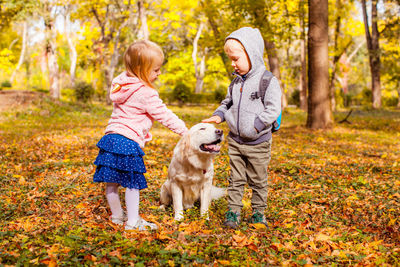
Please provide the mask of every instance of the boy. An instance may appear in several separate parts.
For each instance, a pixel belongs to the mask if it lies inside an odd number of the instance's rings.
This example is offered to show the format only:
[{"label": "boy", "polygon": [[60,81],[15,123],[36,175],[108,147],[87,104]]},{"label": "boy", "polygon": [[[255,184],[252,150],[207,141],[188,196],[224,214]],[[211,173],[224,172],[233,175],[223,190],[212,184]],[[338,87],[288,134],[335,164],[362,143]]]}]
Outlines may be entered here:
[{"label": "boy", "polygon": [[243,27],[230,34],[225,40],[224,50],[232,62],[236,77],[232,82],[232,89],[228,91],[226,97],[210,118],[203,120],[203,122],[209,122],[220,123],[226,121],[230,130],[228,137],[228,142],[231,171],[228,189],[228,209],[224,224],[232,229],[237,228],[240,223],[244,186],[247,182],[252,190],[252,197],[251,201],[253,212],[250,222],[267,224],[264,213],[266,208],[267,196],[267,169],[271,156],[271,146],[272,140],[271,125],[278,117],[281,112],[281,89],[277,78],[272,78],[266,91],[263,104],[260,97],[255,98],[253,93],[259,91],[260,81],[266,69],[263,59],[264,42],[259,30],[251,27]]}]

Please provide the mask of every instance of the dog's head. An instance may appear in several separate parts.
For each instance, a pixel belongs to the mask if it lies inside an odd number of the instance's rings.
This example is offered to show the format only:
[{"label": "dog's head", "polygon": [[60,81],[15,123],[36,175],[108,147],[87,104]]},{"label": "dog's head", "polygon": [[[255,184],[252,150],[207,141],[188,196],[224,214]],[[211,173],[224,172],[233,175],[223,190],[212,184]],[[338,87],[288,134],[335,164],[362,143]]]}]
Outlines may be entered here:
[{"label": "dog's head", "polygon": [[218,144],[221,143],[223,139],[223,131],[216,128],[213,124],[205,123],[200,123],[193,126],[188,132],[185,137],[187,138],[185,146],[189,146],[193,149],[198,151],[201,153],[219,153],[221,146]]}]

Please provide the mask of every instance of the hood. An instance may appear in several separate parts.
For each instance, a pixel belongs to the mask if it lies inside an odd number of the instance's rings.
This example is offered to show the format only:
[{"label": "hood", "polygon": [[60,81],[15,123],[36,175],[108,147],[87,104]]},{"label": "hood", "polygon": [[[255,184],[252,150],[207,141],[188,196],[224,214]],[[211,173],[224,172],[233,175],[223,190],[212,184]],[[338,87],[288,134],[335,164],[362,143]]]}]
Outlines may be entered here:
[{"label": "hood", "polygon": [[[136,77],[132,77],[127,75],[126,71],[125,71],[113,79],[111,87],[110,96],[110,100],[111,98],[112,102],[120,104],[120,103],[124,103],[130,96],[142,87],[144,86],[143,82],[141,81]],[[119,90],[118,89],[113,92],[114,87],[115,88],[119,86],[117,85],[121,86]]]},{"label": "hood", "polygon": [[249,57],[251,64],[251,68],[248,74],[250,75],[260,68],[265,69],[265,66],[263,58],[264,50],[264,41],[260,31],[256,28],[247,27],[243,27],[231,33],[225,40],[232,39],[238,40],[242,44],[246,51]]}]

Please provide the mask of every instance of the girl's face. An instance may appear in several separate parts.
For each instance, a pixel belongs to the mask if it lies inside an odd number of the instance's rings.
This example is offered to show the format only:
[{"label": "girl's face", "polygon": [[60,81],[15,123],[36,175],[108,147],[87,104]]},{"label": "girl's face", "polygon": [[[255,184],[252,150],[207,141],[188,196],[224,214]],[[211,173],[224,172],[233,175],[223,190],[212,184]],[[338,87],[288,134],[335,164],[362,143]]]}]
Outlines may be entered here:
[{"label": "girl's face", "polygon": [[161,69],[163,62],[163,58],[157,58],[152,67],[150,71],[149,77],[149,81],[152,83],[156,81],[158,77],[161,73]]},{"label": "girl's face", "polygon": [[224,49],[226,53],[231,60],[231,64],[234,69],[238,74],[243,75],[247,74],[250,70],[251,68],[251,64],[247,54],[240,42],[233,39],[228,39],[225,44]]}]

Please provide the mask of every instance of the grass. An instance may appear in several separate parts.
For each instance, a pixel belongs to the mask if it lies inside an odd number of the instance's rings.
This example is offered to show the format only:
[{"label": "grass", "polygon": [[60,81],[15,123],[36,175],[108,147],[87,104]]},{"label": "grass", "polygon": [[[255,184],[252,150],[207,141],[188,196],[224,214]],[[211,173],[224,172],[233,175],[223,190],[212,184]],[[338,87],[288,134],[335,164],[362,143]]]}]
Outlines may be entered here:
[{"label": "grass", "polygon": [[[166,177],[166,170],[179,137],[158,123],[152,128],[153,140],[144,148],[149,188],[141,191],[141,215],[159,224],[160,230],[156,232],[124,232],[122,227],[113,225],[109,220],[109,212],[104,195],[104,186],[91,182],[95,167],[93,163],[98,151],[95,145],[102,136],[111,112],[111,107],[95,104],[84,106],[65,103],[56,104],[44,99],[29,108],[0,114],[0,265],[99,265],[103,266],[120,265],[249,265],[366,265],[400,265],[400,229],[399,225],[400,209],[400,112],[396,110],[356,110],[350,117],[351,124],[337,124],[333,129],[312,131],[305,128],[306,114],[298,109],[285,109],[281,131],[273,135],[272,158],[269,169],[268,230],[243,222],[237,231],[225,229],[222,224],[227,205],[226,199],[217,200],[210,206],[210,221],[201,220],[198,207],[185,212],[185,220],[180,223],[173,222],[173,210],[158,211],[159,189]],[[196,107],[170,108],[190,126],[211,115],[215,105]],[[226,187],[229,173],[229,160],[225,141],[222,150],[215,160],[215,184]],[[243,217],[251,215],[250,197],[251,192],[246,186],[244,200]],[[334,113],[336,122],[343,119],[348,112]],[[219,126],[227,135],[228,129],[224,123]]]}]

